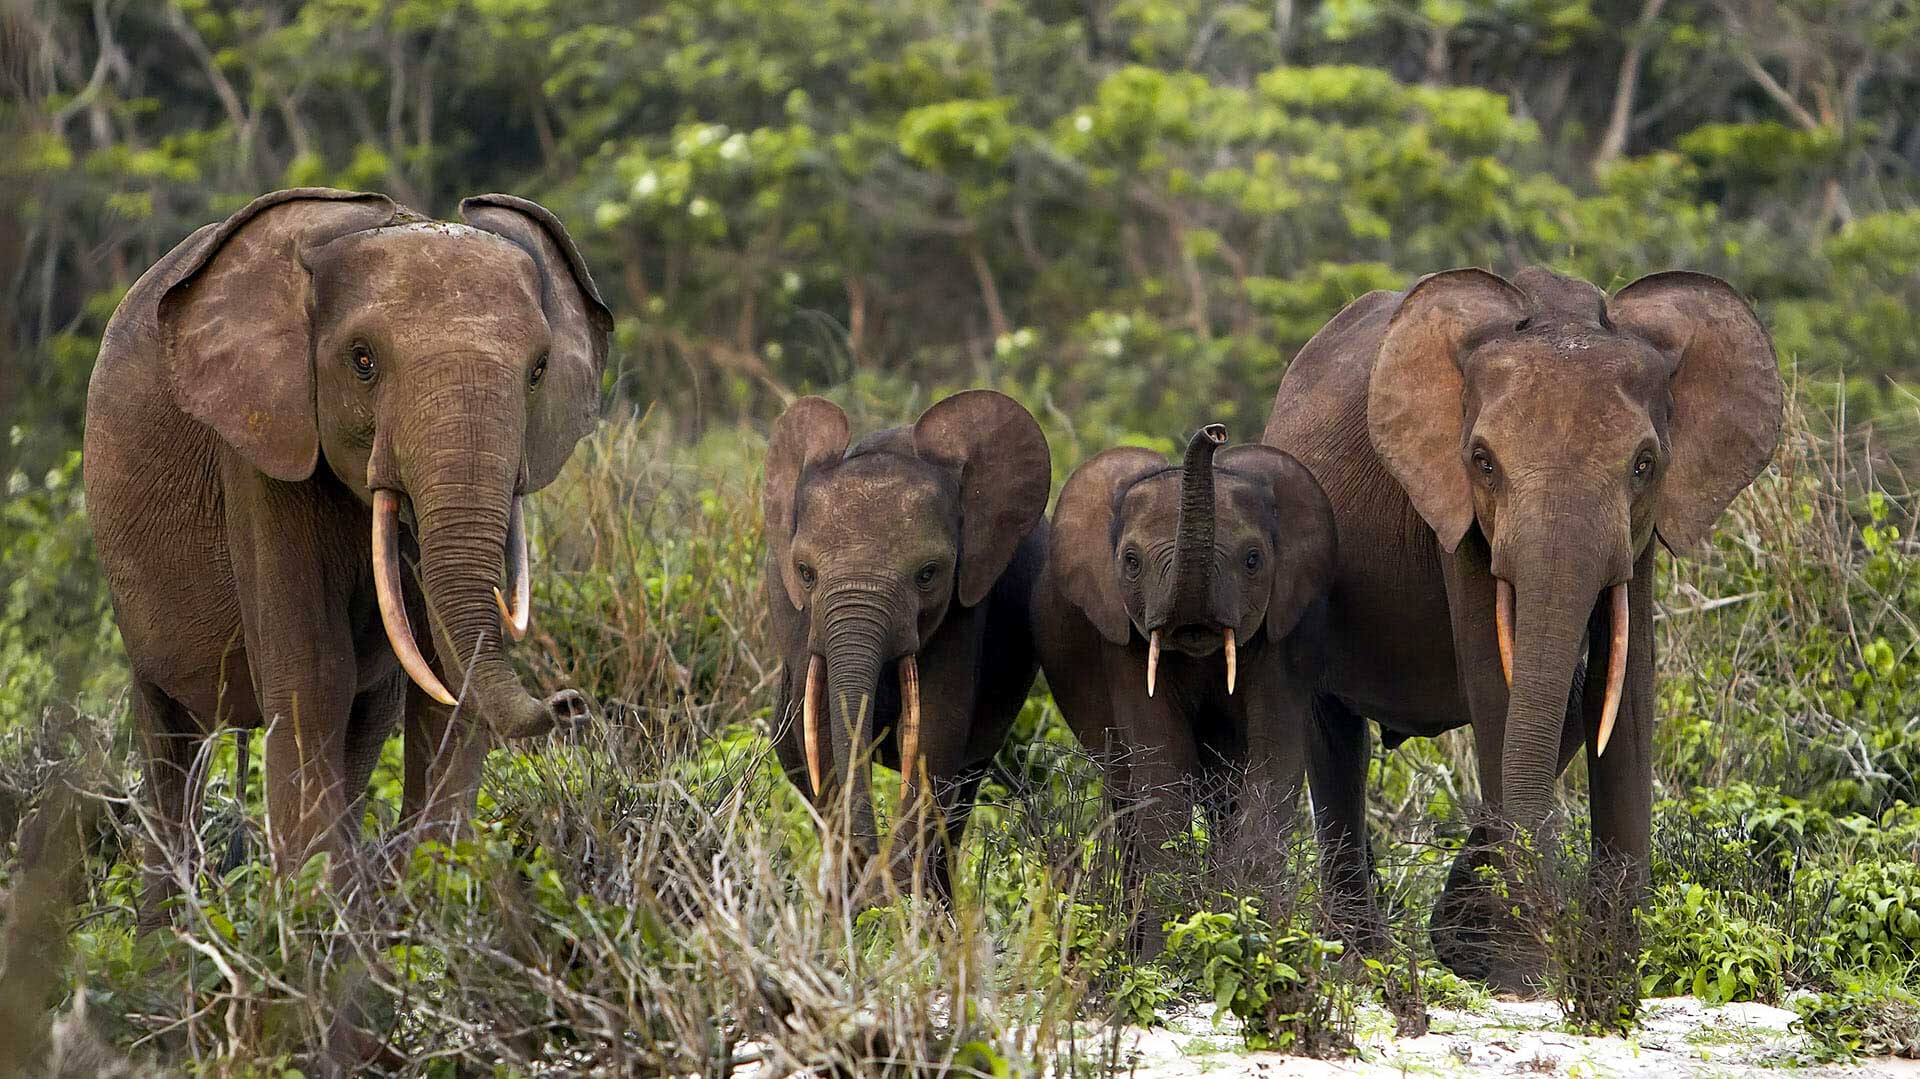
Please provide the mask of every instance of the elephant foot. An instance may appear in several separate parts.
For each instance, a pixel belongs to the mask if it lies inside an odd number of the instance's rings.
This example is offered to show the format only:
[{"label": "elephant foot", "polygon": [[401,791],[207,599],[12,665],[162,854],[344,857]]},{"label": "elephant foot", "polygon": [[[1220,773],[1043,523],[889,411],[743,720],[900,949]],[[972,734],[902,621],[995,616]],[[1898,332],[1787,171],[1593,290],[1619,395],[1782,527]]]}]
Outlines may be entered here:
[{"label": "elephant foot", "polygon": [[1451,891],[1442,894],[1428,926],[1436,957],[1446,968],[1461,978],[1482,983],[1497,994],[1535,1000],[1544,994],[1547,964],[1545,955],[1529,946],[1518,926],[1500,912],[1492,895],[1483,889],[1465,896]]}]

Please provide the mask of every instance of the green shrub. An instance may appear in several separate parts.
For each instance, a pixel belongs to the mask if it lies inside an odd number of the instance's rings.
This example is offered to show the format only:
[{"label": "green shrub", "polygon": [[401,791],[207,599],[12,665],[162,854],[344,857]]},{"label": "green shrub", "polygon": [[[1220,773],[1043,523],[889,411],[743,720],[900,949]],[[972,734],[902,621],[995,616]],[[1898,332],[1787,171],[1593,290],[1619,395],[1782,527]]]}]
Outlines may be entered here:
[{"label": "green shrub", "polygon": [[1168,922],[1168,955],[1217,1004],[1216,1024],[1224,1013],[1241,1020],[1243,1041],[1249,1048],[1284,1050],[1310,1056],[1350,1048],[1355,994],[1352,985],[1341,980],[1337,968],[1344,946],[1298,925],[1269,926],[1253,899],[1226,897],[1228,910],[1195,913],[1183,920]]},{"label": "green shrub", "polygon": [[1904,986],[1899,979],[1886,978],[1850,983],[1835,991],[1802,997],[1792,1003],[1800,1017],[1795,1026],[1808,1038],[1807,1055],[1815,1062],[1843,1061],[1862,1056],[1894,1055],[1920,1059],[1920,998],[1910,986],[1915,972],[1907,971]]},{"label": "green shrub", "polygon": [[1697,884],[1660,886],[1650,898],[1640,917],[1644,945],[1642,990],[1649,996],[1692,994],[1713,1005],[1734,1001],[1778,1001],[1794,952],[1794,944],[1779,926],[1742,916],[1727,909],[1726,896]]},{"label": "green shrub", "polygon": [[1877,860],[1858,863],[1843,871],[1835,882],[1827,910],[1827,933],[1820,939],[1832,969],[1885,971],[1907,967],[1920,961],[1920,864],[1903,860]]}]

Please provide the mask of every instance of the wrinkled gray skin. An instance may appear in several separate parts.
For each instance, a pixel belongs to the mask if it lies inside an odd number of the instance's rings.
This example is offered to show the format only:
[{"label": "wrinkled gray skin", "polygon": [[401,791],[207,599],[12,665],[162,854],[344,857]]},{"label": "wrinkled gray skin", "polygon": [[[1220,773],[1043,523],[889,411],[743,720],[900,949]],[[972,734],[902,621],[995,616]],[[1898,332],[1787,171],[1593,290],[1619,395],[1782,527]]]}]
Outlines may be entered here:
[{"label": "wrinkled gray skin", "polygon": [[[407,725],[405,811],[410,822],[453,822],[470,810],[487,732],[524,737],[585,713],[584,699],[570,689],[541,700],[529,694],[507,664],[493,588],[501,582],[511,500],[549,484],[594,420],[611,319],[563,228],[544,208],[510,196],[481,196],[462,203],[463,226],[428,221],[378,195],[305,188],[274,193],[186,239],[138,281],[110,321],[89,390],[84,469],[90,516],[133,672],[135,722],[145,754],[153,810],[171,844],[181,845],[198,804],[187,777],[200,743],[222,725],[267,726],[267,799],[275,864],[285,871],[319,849],[345,850],[358,832],[359,806],[383,740],[404,717]],[[410,684],[382,627],[372,576],[370,501],[375,488],[403,495],[403,558],[404,598],[420,649],[462,703],[457,716]],[[157,850],[150,865],[145,919],[172,889]]]},{"label": "wrinkled gray skin", "polygon": [[[1508,829],[1539,830],[1554,809],[1556,779],[1584,743],[1588,750],[1595,882],[1619,890],[1616,915],[1636,902],[1649,870],[1654,707],[1653,592],[1655,537],[1680,553],[1703,543],[1720,513],[1768,464],[1781,432],[1783,389],[1768,334],[1745,302],[1719,279],[1687,272],[1651,274],[1609,296],[1585,282],[1530,268],[1510,282],[1480,269],[1433,274],[1405,293],[1372,292],[1347,307],[1302,349],[1281,383],[1264,439],[1309,467],[1334,503],[1341,542],[1309,765],[1325,865],[1364,942],[1381,941],[1365,833],[1366,717],[1379,722],[1389,743],[1472,724],[1485,805],[1497,826],[1476,828],[1432,917],[1436,951],[1455,970],[1518,992],[1532,985],[1542,961],[1501,916],[1476,875]],[[1611,643],[1610,588],[1627,586],[1630,632],[1618,720],[1606,753],[1596,753]],[[1496,577],[1510,583],[1516,595],[1511,690],[1503,677],[1495,630]]]},{"label": "wrinkled gray skin", "polygon": [[[1061,713],[1084,746],[1105,760],[1108,790],[1121,813],[1130,879],[1137,884],[1144,872],[1169,868],[1167,842],[1190,826],[1196,795],[1204,795],[1231,858],[1264,865],[1283,858],[1305,772],[1305,746],[1336,541],[1331,506],[1307,470],[1285,454],[1260,444],[1219,449],[1226,433],[1216,425],[1194,434],[1180,467],[1170,467],[1161,455],[1137,447],[1108,450],[1081,464],[1064,486],[1053,516],[1050,559],[1034,597],[1033,617],[1042,666]],[[1159,950],[1161,912],[1145,911],[1134,941],[1145,952]],[[1157,632],[1163,642],[1153,694],[1147,687],[1148,639]],[[1236,640],[1237,681],[1229,694],[1224,635],[1231,628]]]},{"label": "wrinkled gray skin", "polygon": [[[870,857],[877,847],[868,762],[900,766],[900,660],[915,656],[921,685],[920,757],[936,811],[920,816],[932,887],[949,896],[948,848],[963,831],[974,793],[1025,700],[1037,670],[1025,610],[1045,555],[1045,509],[1052,473],[1046,439],[1024,407],[997,392],[978,390],[957,394],[930,407],[913,426],[880,431],[850,448],[845,413],[821,397],[802,398],[782,415],[770,436],[764,493],[767,552],[764,590],[771,614],[771,634],[784,665],[774,741],[786,774],[803,793],[811,789],[801,722],[805,678],[814,656],[824,660],[826,707],[821,713],[825,783],[814,799],[830,821],[846,805],[847,829],[857,855]],[[897,843],[905,867],[914,847]]]}]

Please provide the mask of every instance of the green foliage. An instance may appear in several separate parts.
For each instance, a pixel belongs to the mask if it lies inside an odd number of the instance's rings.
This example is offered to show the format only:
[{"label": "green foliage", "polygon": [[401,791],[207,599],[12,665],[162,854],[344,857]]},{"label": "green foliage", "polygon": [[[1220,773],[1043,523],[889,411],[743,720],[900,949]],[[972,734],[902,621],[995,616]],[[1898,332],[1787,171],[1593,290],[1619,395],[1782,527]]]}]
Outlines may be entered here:
[{"label": "green foliage", "polygon": [[1834,882],[1827,912],[1827,933],[1820,939],[1830,965],[1837,970],[1903,970],[1920,965],[1920,863],[1910,860],[1865,861],[1846,868]]},{"label": "green foliage", "polygon": [[1351,1034],[1355,1001],[1352,986],[1336,975],[1344,947],[1299,924],[1270,925],[1261,915],[1258,903],[1250,898],[1225,896],[1227,910],[1198,912],[1167,924],[1168,957],[1217,1005],[1216,1023],[1227,1014],[1241,1020],[1241,1037],[1250,1049],[1285,1049],[1306,1055],[1318,1055],[1344,1046]]},{"label": "green foliage", "polygon": [[1807,1056],[1814,1062],[1851,1061],[1858,1057],[1891,1055],[1920,1059],[1920,995],[1915,994],[1910,970],[1905,980],[1885,976],[1849,982],[1835,991],[1807,995],[1792,1002],[1800,1017],[1796,1026],[1809,1040]]},{"label": "green foliage", "polygon": [[1683,886],[1666,886],[1653,892],[1640,918],[1644,936],[1643,991],[1650,996],[1691,994],[1711,1004],[1751,1000],[1775,1002],[1780,998],[1785,972],[1792,962],[1794,944],[1780,927],[1735,914],[1725,908],[1724,897],[1696,883]]}]

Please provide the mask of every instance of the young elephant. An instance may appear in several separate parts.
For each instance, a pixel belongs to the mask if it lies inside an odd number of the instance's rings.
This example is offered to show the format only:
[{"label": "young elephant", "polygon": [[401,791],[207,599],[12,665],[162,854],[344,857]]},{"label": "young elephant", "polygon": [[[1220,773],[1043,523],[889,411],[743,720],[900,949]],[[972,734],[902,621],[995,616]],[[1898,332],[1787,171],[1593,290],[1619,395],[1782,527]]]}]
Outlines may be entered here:
[{"label": "young elephant", "polygon": [[[110,321],[91,382],[86,421],[84,476],[93,528],[133,673],[133,707],[155,813],[168,845],[181,847],[195,808],[188,778],[199,744],[221,725],[267,726],[267,802],[275,864],[288,870],[319,849],[345,850],[358,831],[359,805],[387,734],[406,718],[405,810],[410,820],[453,821],[470,810],[487,732],[522,737],[585,714],[585,699],[570,689],[536,700],[509,667],[501,637],[525,633],[529,604],[522,497],[550,483],[594,420],[611,319],[565,229],[544,207],[507,195],[483,195],[462,202],[463,226],[430,221],[378,195],[302,188],[269,194],[185,240],[138,280]],[[146,918],[170,890],[164,851],[150,852]],[[511,609],[498,589],[506,563]]]},{"label": "young elephant", "polygon": [[1335,532],[1329,501],[1308,472],[1287,454],[1259,444],[1222,449],[1227,431],[1215,423],[1194,434],[1179,467],[1140,447],[1108,450],[1080,465],[1063,488],[1053,518],[1050,561],[1035,594],[1034,619],[1042,666],[1060,711],[1084,746],[1107,757],[1110,795],[1128,812],[1129,863],[1137,871],[1163,856],[1164,841],[1190,827],[1196,785],[1237,794],[1234,817],[1215,822],[1238,843],[1273,840],[1288,833],[1305,769],[1305,728],[1309,718],[1323,600],[1333,567]]},{"label": "young elephant", "polygon": [[768,553],[764,581],[773,638],[784,664],[774,742],[789,779],[826,808],[845,784],[855,853],[870,856],[877,841],[867,768],[872,756],[901,770],[903,803],[919,790],[934,800],[920,818],[934,889],[950,896],[948,846],[963,830],[974,793],[1028,694],[1037,669],[1025,611],[1045,554],[1044,512],[1051,480],[1050,449],[1036,422],[1019,404],[996,392],[975,389],[932,405],[915,424],[879,432],[849,449],[849,423],[840,408],[816,396],[796,401],[777,422],[770,438],[763,497]]}]

